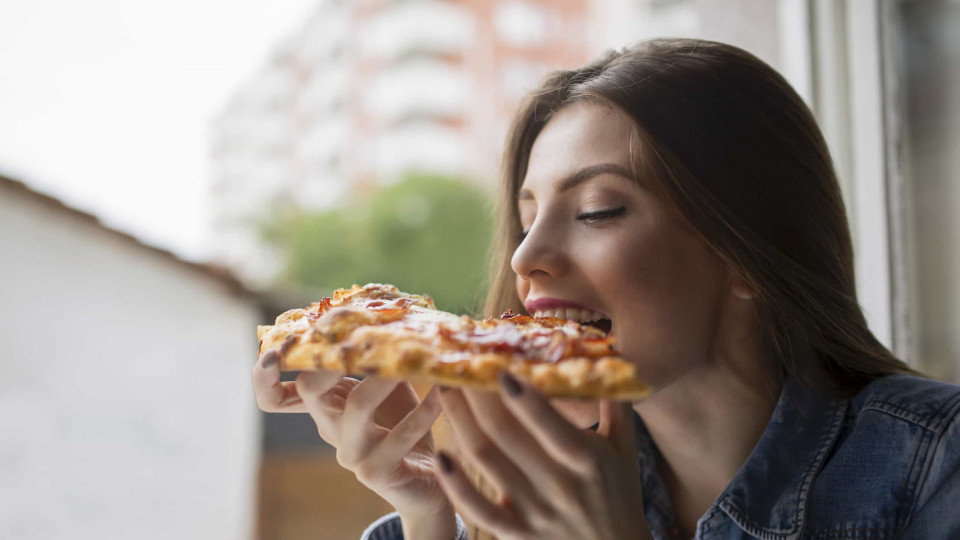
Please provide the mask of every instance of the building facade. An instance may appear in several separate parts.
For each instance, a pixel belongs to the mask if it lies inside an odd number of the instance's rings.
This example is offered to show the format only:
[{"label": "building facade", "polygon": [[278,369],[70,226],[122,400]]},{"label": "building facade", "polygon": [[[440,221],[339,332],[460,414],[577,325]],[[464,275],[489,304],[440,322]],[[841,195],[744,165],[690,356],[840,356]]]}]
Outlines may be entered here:
[{"label": "building facade", "polygon": [[586,0],[528,1],[447,0],[408,2],[373,0],[354,2],[325,0],[297,33],[280,43],[264,68],[235,94],[214,123],[211,153],[214,171],[213,226],[216,257],[253,282],[266,283],[282,268],[282,253],[260,238],[258,226],[278,213],[331,208],[380,185],[392,183],[411,173],[438,174],[490,186],[496,178],[503,139],[511,116],[522,94],[550,69],[580,65],[588,59],[587,23],[589,12]]}]

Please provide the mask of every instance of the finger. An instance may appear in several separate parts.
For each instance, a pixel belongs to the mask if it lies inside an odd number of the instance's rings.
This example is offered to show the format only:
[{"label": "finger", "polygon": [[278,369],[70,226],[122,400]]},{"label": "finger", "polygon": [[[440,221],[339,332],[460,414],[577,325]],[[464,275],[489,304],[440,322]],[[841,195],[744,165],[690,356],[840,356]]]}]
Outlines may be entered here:
[{"label": "finger", "polygon": [[307,412],[301,401],[294,383],[280,381],[280,372],[276,351],[272,349],[260,356],[251,373],[252,381],[258,406],[262,411],[277,413],[302,413]]},{"label": "finger", "polygon": [[363,380],[353,390],[348,397],[344,413],[344,420],[351,423],[369,422],[373,417],[378,406],[394,391],[401,381],[397,379],[371,376]]},{"label": "finger", "polygon": [[633,456],[637,453],[632,403],[616,401],[605,399],[600,402],[600,421],[597,434],[608,440],[618,453],[627,456]]},{"label": "finger", "polygon": [[462,390],[463,394],[480,429],[527,477],[533,485],[546,486],[554,492],[568,493],[568,486],[563,483],[567,478],[563,466],[546,453],[539,443],[527,429],[523,427],[506,407],[497,393],[477,390]]},{"label": "finger", "polygon": [[337,415],[342,415],[345,407],[346,401],[352,391],[361,381],[351,377],[342,377],[332,388],[319,396],[319,401],[326,406],[329,411]]},{"label": "finger", "polygon": [[453,428],[460,449],[478,466],[480,470],[502,493],[507,495],[519,507],[528,507],[540,504],[539,498],[529,480],[505,454],[486,436],[474,417],[462,392],[451,389],[441,393],[440,397],[444,411]]},{"label": "finger", "polygon": [[433,424],[439,415],[442,409],[440,405],[438,387],[433,387],[419,404],[402,420],[397,424],[370,455],[370,461],[392,463],[400,460],[421,440],[429,433]]},{"label": "finger", "polygon": [[582,461],[590,452],[587,438],[582,431],[574,426],[565,418],[536,390],[518,381],[506,372],[502,372],[500,378],[503,402],[514,416],[536,439],[547,453],[559,462]]},{"label": "finger", "polygon": [[420,399],[410,383],[402,381],[384,401],[384,403],[389,403],[389,406],[383,406],[378,409],[375,416],[375,421],[380,425],[391,430],[411,411],[420,403]]},{"label": "finger", "polygon": [[477,524],[482,528],[491,532],[496,536],[504,538],[516,535],[521,535],[524,531],[522,524],[516,516],[501,505],[496,505],[479,493],[466,477],[450,456],[441,451],[437,455],[437,460],[439,471],[437,475],[441,486],[453,505],[469,519]]},{"label": "finger", "polygon": [[374,417],[378,408],[400,383],[398,379],[370,376],[357,385],[347,398],[340,424],[341,453],[349,459],[356,460],[362,458],[388,431],[374,422]]},{"label": "finger", "polygon": [[353,387],[359,384],[357,380],[343,377],[340,373],[326,370],[300,372],[294,383],[301,402],[317,426],[320,437],[335,447],[339,446],[338,426],[347,398]]}]

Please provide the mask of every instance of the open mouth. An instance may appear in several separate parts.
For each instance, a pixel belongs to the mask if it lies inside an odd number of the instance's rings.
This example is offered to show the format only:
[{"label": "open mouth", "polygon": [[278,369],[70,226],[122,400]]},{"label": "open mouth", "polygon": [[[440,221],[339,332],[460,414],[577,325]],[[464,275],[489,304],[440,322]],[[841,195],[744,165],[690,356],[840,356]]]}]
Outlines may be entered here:
[{"label": "open mouth", "polygon": [[541,318],[554,317],[578,322],[581,324],[591,326],[599,329],[606,334],[610,333],[612,329],[612,322],[610,318],[601,313],[590,310],[567,309],[561,308],[559,309],[537,311],[533,314],[535,318]]},{"label": "open mouth", "polygon": [[612,327],[612,320],[605,318],[586,322],[581,322],[581,324],[594,327],[599,329],[606,334],[610,334]]}]

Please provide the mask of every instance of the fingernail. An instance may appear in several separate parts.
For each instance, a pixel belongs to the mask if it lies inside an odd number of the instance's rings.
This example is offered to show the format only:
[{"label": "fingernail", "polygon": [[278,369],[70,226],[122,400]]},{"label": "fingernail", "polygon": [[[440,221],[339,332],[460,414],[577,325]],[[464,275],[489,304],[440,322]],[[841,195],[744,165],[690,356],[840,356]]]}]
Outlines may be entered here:
[{"label": "fingernail", "polygon": [[508,373],[505,371],[501,371],[499,377],[501,385],[510,397],[517,397],[521,395],[523,391],[522,387],[518,381]]},{"label": "fingernail", "polygon": [[261,362],[261,369],[267,369],[271,367],[276,363],[278,358],[277,354],[274,350],[270,350],[265,354],[263,359]]},{"label": "fingernail", "polygon": [[442,385],[438,385],[439,391],[442,393],[446,392],[450,389],[448,386]]},{"label": "fingernail", "polygon": [[436,455],[437,461],[440,469],[444,474],[448,474],[453,472],[454,467],[452,459],[443,451],[438,451]]}]

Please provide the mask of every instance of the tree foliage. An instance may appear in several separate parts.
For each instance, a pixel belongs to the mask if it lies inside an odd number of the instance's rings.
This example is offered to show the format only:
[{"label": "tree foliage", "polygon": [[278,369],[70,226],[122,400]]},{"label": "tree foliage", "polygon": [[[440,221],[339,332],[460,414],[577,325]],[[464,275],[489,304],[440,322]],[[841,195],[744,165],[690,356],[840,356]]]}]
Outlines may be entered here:
[{"label": "tree foliage", "polygon": [[270,229],[275,240],[287,247],[290,278],[304,284],[329,289],[371,282],[392,283],[405,292],[430,294],[440,309],[456,312],[474,312],[482,293],[488,262],[488,250],[492,228],[489,194],[463,181],[435,176],[413,176],[399,183],[380,189],[366,200],[359,200],[345,208],[324,212],[302,214],[282,220]]}]

